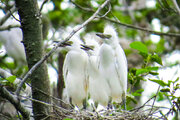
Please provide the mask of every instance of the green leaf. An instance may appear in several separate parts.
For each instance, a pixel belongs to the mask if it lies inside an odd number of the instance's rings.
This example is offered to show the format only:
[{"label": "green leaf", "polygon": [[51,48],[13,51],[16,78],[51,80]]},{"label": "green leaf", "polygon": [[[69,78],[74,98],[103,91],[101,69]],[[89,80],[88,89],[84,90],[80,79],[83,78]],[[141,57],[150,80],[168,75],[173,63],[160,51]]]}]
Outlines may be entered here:
[{"label": "green leaf", "polygon": [[166,86],[167,86],[169,85],[162,80],[158,80],[150,79],[149,80],[158,84],[163,87]]},{"label": "green leaf", "polygon": [[74,120],[70,118],[64,118],[66,119],[62,119],[65,120]]},{"label": "green leaf", "polygon": [[136,104],[137,104],[137,102],[135,98],[132,94],[127,94],[126,97],[127,101],[131,101]]},{"label": "green leaf", "polygon": [[16,78],[16,76],[11,76],[5,79],[11,83],[15,83],[14,82]]},{"label": "green leaf", "polygon": [[159,91],[163,92],[170,92],[170,89],[168,88],[164,88]]},{"label": "green leaf", "polygon": [[147,49],[146,45],[139,41],[134,41],[136,42],[132,42],[130,45],[130,47],[139,51],[140,52],[148,54],[148,47]]},{"label": "green leaf", "polygon": [[135,93],[137,92],[131,94],[134,96],[141,96],[141,94],[139,93]]},{"label": "green leaf", "polygon": [[174,81],[171,80],[168,80],[168,85],[170,88],[170,84]]},{"label": "green leaf", "polygon": [[158,72],[154,72],[150,71],[149,74],[154,75],[159,75],[159,73]]},{"label": "green leaf", "polygon": [[157,53],[161,53],[165,50],[164,43],[165,45],[165,40],[161,38],[159,42],[157,43],[156,47],[156,51]]},{"label": "green leaf", "polygon": [[158,94],[157,101],[163,101],[165,99],[164,96],[162,92],[159,92]]},{"label": "green leaf", "polygon": [[146,69],[139,69],[136,71],[136,75],[141,75],[139,74],[147,73],[149,71]]},{"label": "green leaf", "polygon": [[137,90],[133,93],[131,94],[134,96],[141,96],[141,94],[144,90],[145,89],[140,89],[138,90]]},{"label": "green leaf", "polygon": [[139,75],[144,73],[148,73],[152,71],[156,71],[160,68],[158,67],[147,67],[145,68],[136,70],[136,75]]},{"label": "green leaf", "polygon": [[176,77],[178,78],[174,81],[172,82],[175,83],[179,81],[179,77]]},{"label": "green leaf", "polygon": [[175,85],[174,90],[178,90],[180,87],[179,83],[178,85],[177,83],[176,86]]},{"label": "green leaf", "polygon": [[136,90],[136,92],[140,93],[144,91],[144,89],[138,89],[140,90]]},{"label": "green leaf", "polygon": [[157,54],[155,54],[151,56],[151,61],[154,62],[159,63],[157,64],[163,65],[162,62],[161,56],[160,58]]}]

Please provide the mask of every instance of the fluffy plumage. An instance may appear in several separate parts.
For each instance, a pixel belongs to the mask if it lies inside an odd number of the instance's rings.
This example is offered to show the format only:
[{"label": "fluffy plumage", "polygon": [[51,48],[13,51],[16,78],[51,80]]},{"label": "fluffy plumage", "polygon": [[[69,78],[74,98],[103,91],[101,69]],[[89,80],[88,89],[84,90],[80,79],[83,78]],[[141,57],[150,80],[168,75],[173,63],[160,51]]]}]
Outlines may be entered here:
[{"label": "fluffy plumage", "polygon": [[84,107],[83,106],[83,101],[87,98],[88,88],[87,70],[88,54],[87,56],[86,52],[81,49],[80,50],[80,46],[77,41],[72,41],[74,42],[70,50],[67,54],[65,58],[63,69],[63,73],[66,89],[69,100],[71,100],[72,104],[77,106],[80,108]]},{"label": "fluffy plumage", "polygon": [[104,34],[107,34],[112,36],[109,38],[104,38],[102,39],[104,43],[102,45],[100,49],[99,55],[100,59],[100,69],[102,74],[104,74],[104,78],[108,83],[110,87],[111,95],[113,101],[117,102],[121,102],[123,97],[123,100],[125,100],[125,98],[127,87],[127,62],[125,54],[121,46],[120,46],[117,34],[113,26],[109,25],[107,25],[104,30]]}]

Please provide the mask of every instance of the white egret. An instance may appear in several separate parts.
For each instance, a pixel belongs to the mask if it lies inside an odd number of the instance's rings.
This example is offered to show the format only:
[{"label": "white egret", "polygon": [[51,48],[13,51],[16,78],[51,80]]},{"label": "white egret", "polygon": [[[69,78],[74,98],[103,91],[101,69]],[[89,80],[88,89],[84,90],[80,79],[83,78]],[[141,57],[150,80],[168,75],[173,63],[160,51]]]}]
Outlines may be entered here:
[{"label": "white egret", "polygon": [[109,25],[107,25],[104,30],[104,34],[102,35],[98,35],[102,37],[103,43],[100,48],[99,55],[100,63],[99,65],[100,71],[108,83],[110,87],[111,94],[112,100],[113,101],[120,103],[122,100],[123,98],[124,105],[125,107],[125,101],[127,86],[127,61],[124,52],[119,43],[117,34],[113,26]]},{"label": "white egret", "polygon": [[[20,28],[11,28],[13,29],[2,31],[0,33],[0,40],[4,45],[8,55],[14,59],[19,63],[22,64],[22,63],[26,63],[26,59],[24,47],[22,43],[21,44],[22,38],[22,32]],[[17,25],[15,24],[20,24],[19,22],[13,19],[9,18],[3,25],[4,26],[6,26],[14,24]]]},{"label": "white egret", "polygon": [[110,89],[107,82],[104,80],[102,75],[99,70],[98,65],[98,61],[97,56],[90,56],[89,59],[88,74],[89,72],[89,89],[90,95],[94,102],[95,102],[95,106],[97,102],[98,103],[105,107],[108,105],[110,94]]},{"label": "white egret", "polygon": [[88,68],[89,82],[89,91],[91,99],[94,101],[96,107],[97,107],[97,103],[105,107],[108,105],[110,94],[110,89],[107,82],[105,80],[100,72],[98,67],[99,63],[98,56],[97,58],[99,47],[99,45],[97,41],[93,37],[93,35],[87,34],[85,37],[85,41],[86,45],[88,45],[93,47],[93,50],[89,50],[88,52],[89,56]]},{"label": "white egret", "polygon": [[88,56],[86,52],[80,48],[80,41],[79,39],[75,39],[73,40],[73,44],[70,48],[69,46],[70,51],[66,55],[63,67],[63,73],[65,84],[65,90],[66,88],[68,98],[72,104],[80,108],[84,107],[83,106],[84,100],[86,100],[88,91],[88,85],[87,72],[87,68]]}]

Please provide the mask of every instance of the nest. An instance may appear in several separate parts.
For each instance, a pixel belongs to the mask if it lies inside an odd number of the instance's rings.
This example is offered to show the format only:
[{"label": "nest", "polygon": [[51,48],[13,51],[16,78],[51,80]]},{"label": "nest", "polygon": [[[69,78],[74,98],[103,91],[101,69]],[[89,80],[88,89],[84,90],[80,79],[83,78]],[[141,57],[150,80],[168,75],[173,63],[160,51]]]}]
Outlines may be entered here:
[{"label": "nest", "polygon": [[65,108],[54,105],[53,107],[54,111],[52,116],[54,120],[59,120],[67,118],[75,120],[148,120],[161,119],[154,115],[156,114],[158,109],[154,108],[153,109],[149,108],[145,110],[144,110],[142,106],[138,108],[128,111],[122,110],[108,109],[104,109],[97,112],[97,111],[82,110],[67,109]]}]

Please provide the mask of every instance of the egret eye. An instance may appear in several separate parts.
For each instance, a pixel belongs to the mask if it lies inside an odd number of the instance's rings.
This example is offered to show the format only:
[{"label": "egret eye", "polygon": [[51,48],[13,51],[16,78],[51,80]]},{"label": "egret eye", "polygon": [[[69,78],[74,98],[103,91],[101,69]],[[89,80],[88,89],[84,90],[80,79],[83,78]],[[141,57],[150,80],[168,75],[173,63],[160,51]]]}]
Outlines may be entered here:
[{"label": "egret eye", "polygon": [[96,33],[97,36],[104,39],[109,39],[113,36],[112,35],[100,33]]}]

